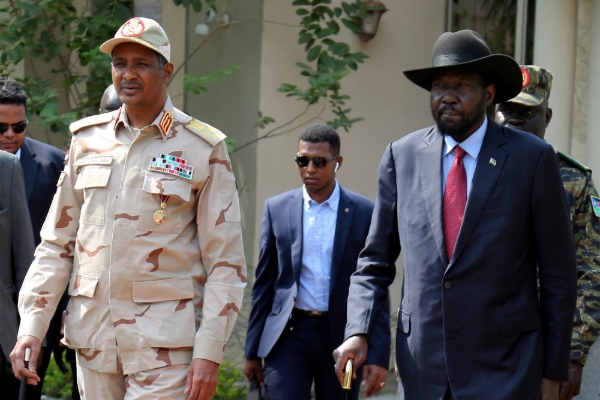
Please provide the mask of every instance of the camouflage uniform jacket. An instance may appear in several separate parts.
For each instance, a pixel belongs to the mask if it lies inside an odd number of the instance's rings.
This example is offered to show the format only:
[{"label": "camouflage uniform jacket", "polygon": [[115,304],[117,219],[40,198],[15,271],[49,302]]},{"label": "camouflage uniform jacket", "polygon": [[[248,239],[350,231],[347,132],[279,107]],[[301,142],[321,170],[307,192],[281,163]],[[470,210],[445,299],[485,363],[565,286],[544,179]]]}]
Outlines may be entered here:
[{"label": "camouflage uniform jacket", "polygon": [[[239,313],[246,280],[246,267],[242,244],[239,201],[223,133],[173,108],[168,97],[164,109],[152,124],[140,130],[129,126],[125,109],[87,118],[71,124],[73,135],[68,161],[58,183],[59,187],[41,233],[42,239],[19,296],[19,308],[22,319],[19,334],[43,338],[66,284],[71,298],[67,307],[64,343],[77,350],[80,365],[101,372],[116,372],[118,356],[125,374],[176,364],[189,364],[192,358],[202,358],[221,363],[225,346]],[[150,170],[152,159],[163,154],[177,157],[178,161],[194,168],[190,178],[165,171]],[[166,221],[158,225],[153,218],[154,213],[161,208],[161,195],[166,197]]]},{"label": "camouflage uniform jacket", "polygon": [[578,294],[572,338],[570,359],[585,365],[590,348],[599,336],[600,332],[600,218],[595,215],[592,207],[591,196],[598,197],[598,193],[593,183],[590,170],[575,160],[557,150],[561,175],[570,209],[576,251],[578,274]]}]

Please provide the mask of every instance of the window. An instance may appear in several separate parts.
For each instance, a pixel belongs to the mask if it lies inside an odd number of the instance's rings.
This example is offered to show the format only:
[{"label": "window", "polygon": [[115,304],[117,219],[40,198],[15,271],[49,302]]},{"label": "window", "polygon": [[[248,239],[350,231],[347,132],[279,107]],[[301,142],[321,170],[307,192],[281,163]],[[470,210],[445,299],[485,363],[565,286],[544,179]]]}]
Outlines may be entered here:
[{"label": "window", "polygon": [[533,64],[533,56],[536,0],[448,0],[448,9],[447,30],[454,32],[464,29],[470,29],[479,33],[490,47],[493,53],[499,53],[508,55],[516,59],[519,64]]}]

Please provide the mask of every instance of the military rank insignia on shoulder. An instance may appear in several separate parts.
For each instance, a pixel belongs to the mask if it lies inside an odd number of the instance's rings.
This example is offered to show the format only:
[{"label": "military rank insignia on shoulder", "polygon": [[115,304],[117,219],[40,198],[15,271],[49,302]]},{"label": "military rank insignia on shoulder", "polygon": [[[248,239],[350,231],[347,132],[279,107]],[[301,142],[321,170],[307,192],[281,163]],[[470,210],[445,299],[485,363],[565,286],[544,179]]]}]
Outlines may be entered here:
[{"label": "military rank insignia on shoulder", "polygon": [[593,211],[596,216],[596,217],[600,218],[600,198],[593,196],[591,196],[591,203]]},{"label": "military rank insignia on shoulder", "polygon": [[107,123],[113,120],[115,116],[115,113],[103,113],[105,114],[100,114],[84,118],[80,120],[74,122],[70,124],[69,128],[72,134],[76,134],[76,132],[86,127]]},{"label": "military rank insignia on shoulder", "polygon": [[559,157],[567,162],[576,168],[581,170],[585,172],[586,173],[591,173],[592,171],[591,169],[577,160],[570,156],[558,150],[556,150],[556,152]]},{"label": "military rank insignia on shoulder", "polygon": [[196,119],[193,119],[189,122],[184,124],[185,127],[192,132],[201,137],[211,144],[212,146],[216,146],[220,142],[226,138],[226,135],[225,135],[217,129]]}]

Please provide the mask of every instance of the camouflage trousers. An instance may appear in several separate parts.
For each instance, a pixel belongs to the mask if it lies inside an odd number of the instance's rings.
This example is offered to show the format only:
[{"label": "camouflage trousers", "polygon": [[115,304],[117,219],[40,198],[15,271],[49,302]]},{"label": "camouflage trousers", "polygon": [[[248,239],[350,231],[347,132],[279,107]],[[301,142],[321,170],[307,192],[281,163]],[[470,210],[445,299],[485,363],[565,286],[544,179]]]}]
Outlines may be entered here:
[{"label": "camouflage trousers", "polygon": [[130,400],[134,399],[145,400],[157,400],[161,399],[184,400],[189,396],[184,393],[189,365],[173,365],[127,375],[123,375],[120,363],[116,373],[103,373],[83,367],[78,362],[77,367],[77,376],[80,396],[82,400]]}]

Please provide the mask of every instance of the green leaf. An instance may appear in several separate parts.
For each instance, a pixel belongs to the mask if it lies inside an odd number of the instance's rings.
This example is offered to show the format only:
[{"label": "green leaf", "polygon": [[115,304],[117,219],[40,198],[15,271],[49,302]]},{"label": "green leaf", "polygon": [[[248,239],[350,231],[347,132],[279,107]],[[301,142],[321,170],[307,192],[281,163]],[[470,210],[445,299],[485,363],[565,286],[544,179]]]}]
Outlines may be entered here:
[{"label": "green leaf", "polygon": [[319,85],[317,80],[316,78],[311,76],[311,77],[308,78],[309,82],[312,87],[317,87]]},{"label": "green leaf", "polygon": [[323,38],[327,36],[331,35],[334,33],[332,28],[326,28],[328,29],[323,29],[318,32],[317,35],[318,38]]},{"label": "green leaf", "polygon": [[338,7],[334,7],[336,8],[334,9],[336,18],[339,18],[342,14],[343,11],[342,8]]},{"label": "green leaf", "polygon": [[345,13],[349,16],[353,14],[353,11],[350,5],[346,2],[342,2],[342,7]]},{"label": "green leaf", "polygon": [[360,27],[348,19],[342,19],[342,23],[351,30],[356,33],[359,33],[360,31]]},{"label": "green leaf", "polygon": [[312,40],[313,35],[310,33],[305,33],[307,34],[300,35],[299,40],[299,44],[307,43],[311,38]]},{"label": "green leaf", "polygon": [[196,13],[200,13],[202,10],[202,4],[201,0],[193,0],[192,2],[192,6],[194,10]]},{"label": "green leaf", "polygon": [[319,55],[321,51],[322,48],[321,45],[317,45],[311,49],[310,50],[307,55],[307,60],[310,62],[314,61]]},{"label": "green leaf", "polygon": [[341,42],[338,42],[333,44],[328,47],[331,52],[336,55],[340,57],[342,57],[349,53],[350,49],[349,45],[345,43]]},{"label": "green leaf", "polygon": [[315,39],[311,39],[305,46],[305,51],[307,51],[314,45],[315,41]]},{"label": "green leaf", "polygon": [[301,68],[307,70],[311,70],[312,72],[312,68],[309,66],[301,62],[296,62],[296,65]]},{"label": "green leaf", "polygon": [[292,5],[297,6],[310,6],[311,4],[312,3],[308,0],[296,0],[292,2]]},{"label": "green leaf", "polygon": [[297,9],[296,12],[297,15],[301,16],[309,14],[309,11],[305,9]]}]

